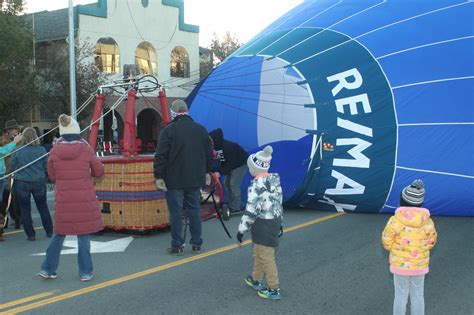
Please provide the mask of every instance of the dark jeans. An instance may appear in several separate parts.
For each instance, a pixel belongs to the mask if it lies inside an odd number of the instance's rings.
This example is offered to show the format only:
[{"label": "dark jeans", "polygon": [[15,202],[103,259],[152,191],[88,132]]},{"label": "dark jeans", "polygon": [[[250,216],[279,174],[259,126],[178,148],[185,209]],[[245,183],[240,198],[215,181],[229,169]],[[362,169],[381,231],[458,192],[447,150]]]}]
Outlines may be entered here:
[{"label": "dark jeans", "polygon": [[[4,189],[5,179],[0,179],[0,202],[3,202],[3,193]],[[0,174],[0,178],[1,177],[5,176],[5,174]]]},{"label": "dark jeans", "polygon": [[19,206],[20,206],[21,218],[24,230],[28,237],[34,237],[35,235],[31,214],[31,195],[32,195],[41,218],[42,224],[47,235],[52,235],[53,231],[53,226],[47,203],[46,185],[46,181],[28,182],[19,180],[15,180],[14,183],[15,191]]},{"label": "dark jeans", "polygon": [[201,207],[200,200],[200,189],[186,189],[184,190],[168,190],[166,193],[166,198],[170,216],[171,234],[172,238],[171,247],[177,247],[181,246],[186,242],[183,238],[183,224],[182,217],[183,205],[186,211],[186,215],[189,219],[189,225],[191,237],[190,244],[197,246],[202,246],[202,231],[200,211]]}]

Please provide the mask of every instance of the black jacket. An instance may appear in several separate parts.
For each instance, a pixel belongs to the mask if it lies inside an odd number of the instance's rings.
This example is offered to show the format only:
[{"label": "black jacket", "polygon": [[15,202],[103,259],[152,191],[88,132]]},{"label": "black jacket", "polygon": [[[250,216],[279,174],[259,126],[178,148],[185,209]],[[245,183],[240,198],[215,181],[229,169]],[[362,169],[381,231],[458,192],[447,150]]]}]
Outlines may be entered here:
[{"label": "black jacket", "polygon": [[230,141],[224,139],[222,129],[218,128],[210,132],[209,134],[213,140],[215,149],[218,153],[219,158],[221,163],[219,168],[218,168],[213,171],[219,171],[222,175],[227,175],[233,170],[241,166],[246,164],[249,154],[238,144],[234,142]]},{"label": "black jacket", "polygon": [[164,180],[168,189],[192,189],[199,188],[205,185],[205,174],[211,170],[211,164],[213,158],[211,144],[208,133],[204,127],[193,121],[191,117],[187,115],[180,115],[173,120],[173,122],[161,130],[155,155],[154,166],[154,170],[155,178]]}]

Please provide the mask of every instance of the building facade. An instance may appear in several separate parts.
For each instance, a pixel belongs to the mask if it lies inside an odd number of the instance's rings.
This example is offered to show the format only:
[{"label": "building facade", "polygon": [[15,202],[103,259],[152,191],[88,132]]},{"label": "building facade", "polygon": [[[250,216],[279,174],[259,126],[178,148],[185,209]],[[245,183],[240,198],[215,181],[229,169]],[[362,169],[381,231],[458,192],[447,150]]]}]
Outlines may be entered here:
[{"label": "building facade", "polygon": [[[184,0],[97,0],[97,2],[86,5],[79,5],[74,8],[75,34],[77,46],[86,42],[95,47],[94,63],[106,76],[108,82],[123,78],[124,65],[134,64],[138,66],[140,74],[151,74],[156,75],[160,83],[165,85],[169,105],[175,98],[185,98],[190,91],[178,86],[199,80],[200,59],[199,46],[199,27],[184,22]],[[38,58],[47,58],[48,52],[47,48],[50,43],[64,43],[65,54],[67,51],[68,23],[68,8],[54,11],[44,11],[28,15],[34,31]],[[161,123],[161,111],[158,99],[158,91],[142,95],[136,102],[137,123],[138,135],[144,144],[156,143]],[[33,115],[28,118],[31,124],[47,130],[55,123],[56,117],[48,117],[44,113],[46,104],[41,104]],[[125,116],[125,101],[114,112],[120,129]],[[112,104],[119,96],[110,94],[106,99],[106,104]],[[107,117],[101,127],[109,125]],[[107,138],[110,132],[104,129],[104,134]]]}]

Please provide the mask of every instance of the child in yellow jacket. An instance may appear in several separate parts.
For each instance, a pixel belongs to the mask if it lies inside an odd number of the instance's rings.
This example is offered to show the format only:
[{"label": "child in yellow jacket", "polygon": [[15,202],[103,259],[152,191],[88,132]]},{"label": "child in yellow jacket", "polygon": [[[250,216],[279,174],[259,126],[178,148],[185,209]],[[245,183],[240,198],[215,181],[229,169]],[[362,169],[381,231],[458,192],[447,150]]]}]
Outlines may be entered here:
[{"label": "child in yellow jacket", "polygon": [[401,194],[400,203],[400,207],[395,211],[395,215],[390,218],[382,234],[382,241],[384,248],[390,252],[390,270],[394,275],[394,282],[395,294],[393,312],[394,315],[405,314],[408,297],[410,297],[411,305],[411,314],[416,315],[424,314],[424,279],[429,270],[429,252],[435,245],[437,238],[436,230],[428,209],[422,208],[425,194],[424,185],[421,180],[415,180],[411,185],[404,188]]}]

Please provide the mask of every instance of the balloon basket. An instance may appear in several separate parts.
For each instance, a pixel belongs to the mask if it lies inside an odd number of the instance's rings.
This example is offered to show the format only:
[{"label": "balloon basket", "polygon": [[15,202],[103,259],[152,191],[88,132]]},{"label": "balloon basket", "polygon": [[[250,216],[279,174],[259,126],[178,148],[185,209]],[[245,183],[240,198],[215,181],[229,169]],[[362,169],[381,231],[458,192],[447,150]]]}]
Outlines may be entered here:
[{"label": "balloon basket", "polygon": [[153,164],[154,156],[151,155],[147,156],[136,156],[132,157],[116,156],[105,156],[100,158],[105,168],[105,175],[101,178],[95,180],[95,188],[105,226],[106,229],[119,230],[132,230],[142,232],[148,230],[166,228],[169,224],[169,217],[167,205],[164,192],[157,190],[155,184],[155,180],[153,172]]}]

